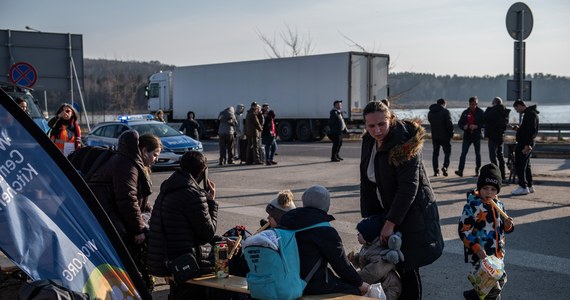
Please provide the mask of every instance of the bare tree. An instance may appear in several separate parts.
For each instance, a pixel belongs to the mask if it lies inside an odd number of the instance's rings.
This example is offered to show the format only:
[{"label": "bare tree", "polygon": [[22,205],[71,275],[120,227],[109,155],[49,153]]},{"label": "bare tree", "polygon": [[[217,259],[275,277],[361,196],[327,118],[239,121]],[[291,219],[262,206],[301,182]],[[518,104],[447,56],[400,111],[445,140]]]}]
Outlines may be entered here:
[{"label": "bare tree", "polygon": [[292,28],[287,24],[285,24],[286,29],[281,31],[278,33],[280,40],[284,45],[280,46],[279,40],[277,40],[275,32],[271,38],[256,28],[256,32],[259,38],[269,51],[266,50],[267,55],[272,58],[291,57],[311,54],[313,51],[312,42],[310,34],[305,38],[301,37],[298,32],[297,28]]}]

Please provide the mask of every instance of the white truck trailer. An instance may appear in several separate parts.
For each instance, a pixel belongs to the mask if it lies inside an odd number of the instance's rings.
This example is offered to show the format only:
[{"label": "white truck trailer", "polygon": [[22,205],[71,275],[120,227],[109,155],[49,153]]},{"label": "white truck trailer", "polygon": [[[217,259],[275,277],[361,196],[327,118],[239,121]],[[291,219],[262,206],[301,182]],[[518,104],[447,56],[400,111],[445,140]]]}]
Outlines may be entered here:
[{"label": "white truck trailer", "polygon": [[279,138],[286,141],[295,139],[306,141],[325,137],[325,129],[334,100],[343,100],[343,114],[348,125],[363,124],[362,110],[369,101],[387,98],[389,93],[388,81],[389,56],[384,54],[353,52],[338,53],[227,63],[179,67],[172,71],[156,73],[149,77],[148,95],[148,111],[154,112],[160,109],[164,111],[170,122],[180,122],[185,119],[188,111],[194,111],[197,119],[203,128],[202,134],[208,136],[216,135],[218,113],[229,106],[244,104],[247,110],[252,102],[268,103],[271,109],[275,111]]}]

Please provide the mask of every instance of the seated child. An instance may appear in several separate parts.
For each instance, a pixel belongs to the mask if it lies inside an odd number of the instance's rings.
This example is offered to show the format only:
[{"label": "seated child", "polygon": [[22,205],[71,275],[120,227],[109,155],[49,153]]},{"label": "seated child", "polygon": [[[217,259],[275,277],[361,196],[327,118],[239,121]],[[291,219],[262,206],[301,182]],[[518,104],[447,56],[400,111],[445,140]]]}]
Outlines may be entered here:
[{"label": "seated child", "polygon": [[[493,255],[502,260],[504,256],[505,238],[505,233],[510,233],[515,229],[511,218],[502,218],[500,214],[491,202],[494,202],[500,209],[504,211],[504,206],[497,196],[500,191],[502,180],[499,169],[495,164],[488,164],[481,168],[477,184],[477,190],[472,191],[467,194],[467,203],[464,207],[458,226],[458,233],[466,249],[465,256],[465,262],[468,262],[468,256],[471,255],[471,263],[479,268],[480,261],[489,255]],[[500,293],[507,279],[506,271],[503,276],[484,299],[500,299]],[[463,294],[466,299],[479,299],[477,292],[473,289],[464,292]]]},{"label": "seated child", "polygon": [[266,207],[266,211],[268,215],[269,226],[271,226],[271,228],[275,228],[280,222],[283,215],[287,212],[291,210],[296,208],[293,199],[293,193],[289,190],[284,190],[279,192],[277,198],[273,199]]},{"label": "seated child", "polygon": [[395,265],[383,259],[381,253],[382,248],[379,241],[380,233],[384,222],[384,218],[380,216],[372,216],[363,220],[357,224],[358,237],[358,241],[362,246],[360,252],[355,254],[353,252],[349,253],[348,258],[355,267],[360,268],[358,272],[363,281],[371,284],[380,282],[388,300],[395,300],[400,296],[402,288],[400,277],[395,270]]}]

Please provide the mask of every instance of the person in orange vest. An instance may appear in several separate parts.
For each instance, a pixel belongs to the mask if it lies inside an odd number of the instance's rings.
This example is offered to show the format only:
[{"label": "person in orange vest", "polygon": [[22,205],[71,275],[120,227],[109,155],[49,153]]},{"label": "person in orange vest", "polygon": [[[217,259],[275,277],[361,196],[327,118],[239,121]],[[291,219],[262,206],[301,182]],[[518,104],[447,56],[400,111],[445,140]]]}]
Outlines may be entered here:
[{"label": "person in orange vest", "polygon": [[77,120],[78,113],[70,104],[64,103],[59,108],[56,113],[56,116],[51,119],[48,123],[50,130],[49,137],[64,154],[66,156],[70,153],[81,147],[81,130]]}]

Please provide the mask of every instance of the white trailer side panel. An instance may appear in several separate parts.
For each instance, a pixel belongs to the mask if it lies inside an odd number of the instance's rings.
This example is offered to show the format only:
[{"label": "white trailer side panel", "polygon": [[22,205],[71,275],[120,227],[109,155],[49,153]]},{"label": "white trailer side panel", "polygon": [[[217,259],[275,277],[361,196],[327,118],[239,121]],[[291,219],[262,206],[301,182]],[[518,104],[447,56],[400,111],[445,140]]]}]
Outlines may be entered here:
[{"label": "white trailer side panel", "polygon": [[[349,106],[348,101],[350,90],[350,53],[331,54],[253,61],[196,66],[180,67],[175,69],[173,76],[174,96],[173,107],[174,117],[178,119],[184,119],[187,111],[191,110],[195,112],[198,119],[215,119],[220,111],[229,106],[235,106],[240,103],[245,105],[249,110],[250,102],[255,101],[261,104],[267,102],[276,113],[279,119],[327,119],[334,99],[344,100],[346,110]],[[362,76],[366,75],[358,72]]]}]

